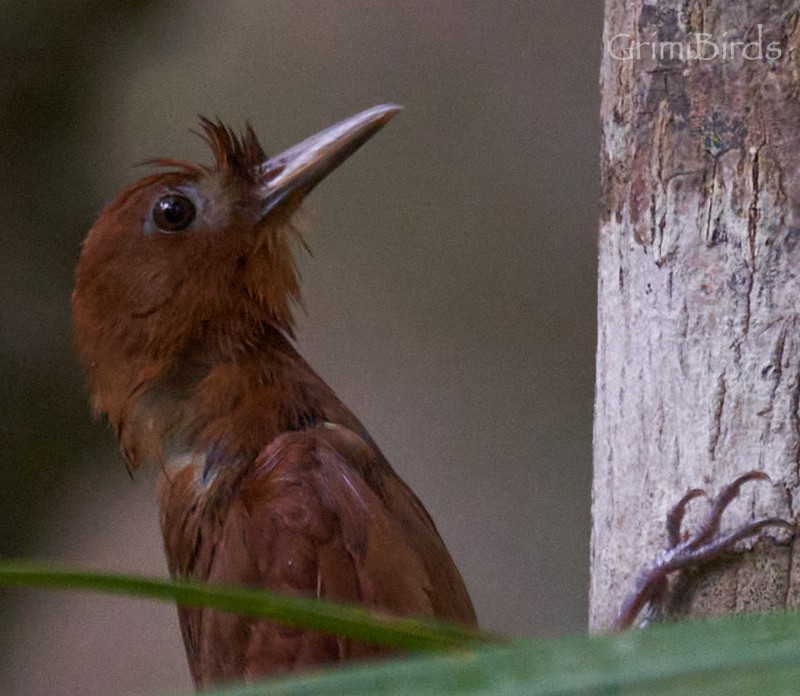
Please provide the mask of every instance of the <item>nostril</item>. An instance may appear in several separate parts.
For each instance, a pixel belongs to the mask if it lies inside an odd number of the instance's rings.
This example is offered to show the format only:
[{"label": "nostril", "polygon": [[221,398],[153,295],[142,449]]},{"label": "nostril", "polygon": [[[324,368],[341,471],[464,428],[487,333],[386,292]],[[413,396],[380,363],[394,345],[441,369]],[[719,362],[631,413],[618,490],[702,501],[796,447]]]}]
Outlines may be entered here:
[{"label": "nostril", "polygon": [[261,174],[264,181],[268,181],[280,175],[285,169],[285,164],[281,163],[269,163],[269,162],[264,165]]}]

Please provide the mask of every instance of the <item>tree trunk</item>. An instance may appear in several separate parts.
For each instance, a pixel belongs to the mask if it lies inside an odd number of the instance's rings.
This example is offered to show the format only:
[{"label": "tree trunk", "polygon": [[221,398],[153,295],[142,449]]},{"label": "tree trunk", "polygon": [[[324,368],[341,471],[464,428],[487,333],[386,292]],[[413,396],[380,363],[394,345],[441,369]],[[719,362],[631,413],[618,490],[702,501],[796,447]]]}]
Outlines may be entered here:
[{"label": "tree trunk", "polygon": [[[763,516],[795,517],[800,461],[800,74],[798,13],[800,2],[703,0],[607,0],[602,65],[602,209],[599,236],[599,288],[590,624],[593,631],[608,627],[640,568],[666,545],[665,513],[689,488],[702,487],[712,493],[751,468],[766,471],[773,483],[749,483],[724,515],[723,529]],[[702,615],[797,605],[800,594],[797,556],[785,533],[773,530],[741,546],[744,551],[685,576],[671,606],[674,612]],[[690,529],[708,508],[702,500],[692,502],[683,529]]]}]

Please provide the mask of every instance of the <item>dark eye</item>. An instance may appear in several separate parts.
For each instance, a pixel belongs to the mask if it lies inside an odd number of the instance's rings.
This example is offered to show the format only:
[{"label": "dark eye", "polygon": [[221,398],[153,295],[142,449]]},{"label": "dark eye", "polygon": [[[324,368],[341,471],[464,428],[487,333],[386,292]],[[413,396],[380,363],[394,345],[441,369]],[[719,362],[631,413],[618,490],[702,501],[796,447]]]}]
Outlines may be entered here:
[{"label": "dark eye", "polygon": [[170,194],[160,197],[156,202],[152,212],[154,222],[162,231],[173,232],[182,230],[189,226],[195,218],[196,210],[194,203],[185,196],[177,194]]}]

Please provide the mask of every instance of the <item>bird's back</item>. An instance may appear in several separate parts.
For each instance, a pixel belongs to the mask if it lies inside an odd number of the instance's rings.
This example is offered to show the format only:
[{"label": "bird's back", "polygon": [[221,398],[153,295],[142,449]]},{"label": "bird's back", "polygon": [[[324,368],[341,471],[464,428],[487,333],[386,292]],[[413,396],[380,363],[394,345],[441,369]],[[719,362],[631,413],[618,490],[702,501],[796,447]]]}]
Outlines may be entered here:
[{"label": "bird's back", "polygon": [[[473,607],[460,575],[421,502],[388,465],[377,447],[342,425],[326,422],[279,435],[247,466],[235,476],[222,472],[212,494],[198,498],[196,476],[189,466],[163,481],[162,526],[172,573],[220,583],[253,585],[294,594],[358,603],[389,613],[429,617],[475,626]],[[385,654],[387,649],[342,638],[201,608],[181,608],[182,630],[192,673],[199,686],[245,675],[253,677],[331,661]]]}]

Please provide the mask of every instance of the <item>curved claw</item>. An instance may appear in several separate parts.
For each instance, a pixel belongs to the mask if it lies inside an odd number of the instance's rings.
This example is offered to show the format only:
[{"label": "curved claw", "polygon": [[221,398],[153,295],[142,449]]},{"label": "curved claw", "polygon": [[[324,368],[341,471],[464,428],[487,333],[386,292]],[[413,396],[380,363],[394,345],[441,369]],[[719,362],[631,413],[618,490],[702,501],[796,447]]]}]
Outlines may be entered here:
[{"label": "curved claw", "polygon": [[626,598],[611,629],[618,630],[631,626],[645,606],[648,612],[664,603],[668,589],[667,579],[669,574],[711,560],[732,549],[737,542],[755,534],[768,527],[780,527],[793,534],[797,533],[797,526],[794,522],[776,517],[772,517],[749,522],[719,538],[720,520],[725,510],[738,495],[743,484],[755,480],[771,480],[765,472],[753,470],[740,476],[722,489],[711,501],[711,508],[695,534],[685,540],[681,540],[681,527],[688,503],[695,498],[708,495],[701,489],[691,489],[668,511],[666,522],[668,546],[653,563],[646,566],[637,575],[633,590]]},{"label": "curved claw", "polygon": [[742,485],[750,481],[758,480],[771,481],[770,477],[763,471],[752,470],[737,477],[734,481],[722,488],[712,500],[711,510],[706,518],[690,541],[689,547],[695,549],[707,544],[719,531],[721,516],[733,500],[739,495]]},{"label": "curved claw", "polygon": [[711,542],[699,547],[686,547],[661,564],[659,569],[665,574],[669,574],[675,571],[695,566],[706,561],[712,560],[724,553],[733,550],[734,545],[739,541],[756,534],[768,527],[780,527],[792,534],[796,533],[796,525],[790,521],[775,517],[755,521],[744,525]]},{"label": "curved claw", "polygon": [[[721,550],[729,549],[732,545],[739,541],[755,534],[768,527],[776,527],[781,528],[793,535],[797,532],[797,527],[795,523],[785,519],[776,517],[771,517],[755,521],[743,526],[738,529],[731,532],[712,544],[708,544],[706,548],[712,547],[718,547]],[[715,549],[711,548],[712,555]]]},{"label": "curved claw", "polygon": [[717,496],[717,499],[722,499],[728,502],[732,500],[738,495],[743,484],[755,480],[759,480],[771,482],[769,475],[765,472],[758,470],[752,470],[741,475],[721,490]]},{"label": "curved claw", "polygon": [[698,488],[690,490],[682,497],[680,501],[669,510],[666,520],[666,527],[668,539],[668,548],[673,548],[679,544],[681,540],[681,528],[688,503],[692,500],[698,497],[708,497],[707,492]]}]

